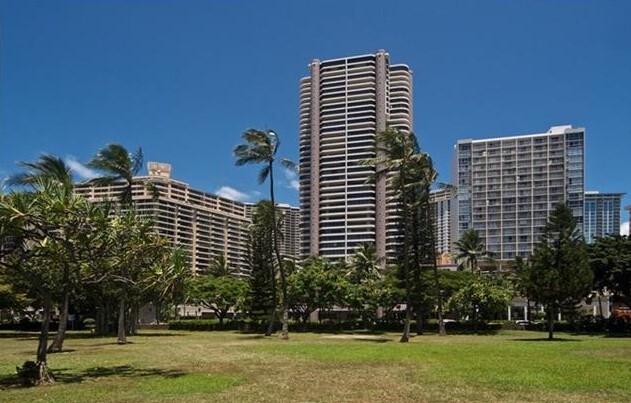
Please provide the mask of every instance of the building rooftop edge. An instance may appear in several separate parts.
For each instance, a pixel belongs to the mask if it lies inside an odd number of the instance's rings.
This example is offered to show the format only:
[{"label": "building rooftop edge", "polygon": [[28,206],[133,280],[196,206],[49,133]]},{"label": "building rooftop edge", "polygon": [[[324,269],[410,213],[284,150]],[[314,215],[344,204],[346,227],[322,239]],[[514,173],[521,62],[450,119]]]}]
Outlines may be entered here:
[{"label": "building rooftop edge", "polygon": [[566,133],[571,132],[585,132],[585,128],[581,127],[572,127],[572,125],[562,125],[560,126],[552,126],[547,132],[543,133],[525,134],[511,135],[499,137],[493,137],[481,139],[470,139],[472,138],[458,140],[456,144],[476,143],[480,143],[485,142],[506,140],[533,137],[538,137],[547,136]]}]

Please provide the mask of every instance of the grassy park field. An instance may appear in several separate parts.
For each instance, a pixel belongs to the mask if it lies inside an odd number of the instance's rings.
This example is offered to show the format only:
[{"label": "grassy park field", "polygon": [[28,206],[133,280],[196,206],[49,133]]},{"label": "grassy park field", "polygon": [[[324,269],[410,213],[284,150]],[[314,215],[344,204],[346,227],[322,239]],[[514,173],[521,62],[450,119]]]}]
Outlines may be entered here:
[{"label": "grassy park field", "polygon": [[49,365],[58,381],[53,385],[28,388],[16,387],[15,366],[35,357],[36,334],[0,332],[0,402],[145,402],[167,401],[188,402],[222,401],[241,402],[341,402],[496,401],[569,402],[586,401],[631,402],[631,339],[558,334],[559,339],[551,342],[544,340],[545,334],[522,331],[506,331],[490,336],[452,335],[442,338],[435,335],[416,336],[407,344],[398,343],[398,334],[367,335],[363,334],[306,334],[292,333],[290,341],[232,332],[206,332],[146,331],[130,338],[130,345],[118,346],[113,338],[94,338],[85,333],[72,333],[65,345],[67,352],[49,355]]}]

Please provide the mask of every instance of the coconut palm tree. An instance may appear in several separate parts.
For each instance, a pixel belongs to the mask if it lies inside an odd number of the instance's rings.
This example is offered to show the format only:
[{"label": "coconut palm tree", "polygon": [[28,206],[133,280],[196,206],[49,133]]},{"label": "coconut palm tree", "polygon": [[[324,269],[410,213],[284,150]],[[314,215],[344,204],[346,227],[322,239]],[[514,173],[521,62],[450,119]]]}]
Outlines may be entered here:
[{"label": "coconut palm tree", "polygon": [[469,229],[462,234],[459,240],[455,242],[455,247],[459,252],[456,257],[456,261],[459,262],[460,267],[468,269],[473,273],[480,273],[479,261],[484,260],[488,260],[493,255],[486,248],[484,242],[479,235],[477,231],[473,229]]},{"label": "coconut palm tree", "polygon": [[34,186],[41,184],[41,179],[46,179],[54,181],[62,185],[67,189],[73,189],[74,185],[72,171],[65,161],[59,157],[48,154],[42,154],[38,160],[34,162],[19,162],[18,165],[22,167],[25,171],[13,175],[7,180],[6,184],[10,186],[16,185],[21,186],[27,185]]},{"label": "coconut palm tree", "polygon": [[[118,183],[124,183],[124,187],[119,196],[119,200],[123,208],[131,211],[133,207],[133,180],[143,166],[143,156],[142,149],[139,147],[135,152],[131,153],[123,146],[119,144],[109,144],[97,152],[97,154],[88,162],[87,166],[104,174],[88,181],[89,184],[97,186],[109,186]],[[124,286],[119,303],[119,315],[118,344],[126,344],[124,315],[127,311],[127,300],[128,295]],[[157,188],[150,183],[144,183],[145,187],[150,190],[155,199],[158,195]]]},{"label": "coconut palm tree", "polygon": [[355,249],[349,268],[349,272],[347,276],[352,283],[359,284],[368,279],[373,279],[381,277],[380,267],[376,253],[375,245],[371,243],[365,243]]},{"label": "coconut palm tree", "polygon": [[[272,222],[276,224],[276,207],[274,191],[274,163],[276,158],[276,154],[280,145],[280,140],[278,136],[274,131],[266,130],[249,129],[241,135],[245,143],[236,146],[233,152],[236,159],[235,164],[239,166],[254,164],[262,164],[263,166],[258,175],[258,180],[259,184],[264,183],[269,177],[269,188],[270,200],[274,208],[272,210]],[[281,280],[282,308],[283,309],[281,338],[286,340],[289,336],[288,329],[288,312],[289,308],[287,294],[287,288],[286,273],[281,256],[279,242],[280,236],[278,228],[275,225],[271,228],[274,242],[274,250],[277,262]],[[280,159],[282,165],[289,168],[293,168],[294,164],[290,161],[286,159]]]},{"label": "coconut palm tree", "polygon": [[133,201],[132,197],[133,179],[138,173],[142,167],[143,161],[143,156],[142,149],[138,148],[134,153],[130,153],[125,147],[119,144],[110,144],[99,150],[92,160],[88,162],[87,166],[104,174],[87,182],[90,184],[100,186],[108,186],[117,183],[123,182],[125,185],[119,196],[120,200],[124,207],[130,208]]},{"label": "coconut palm tree", "polygon": [[415,134],[388,127],[385,131],[376,134],[376,157],[362,161],[362,165],[376,166],[376,176],[385,175],[387,179],[387,185],[394,193],[401,206],[402,216],[403,236],[401,261],[403,265],[405,281],[405,291],[406,309],[404,331],[400,341],[405,342],[409,341],[410,333],[411,305],[411,289],[409,259],[410,244],[412,240],[411,212],[413,204],[419,195],[419,189],[425,189],[435,176],[432,166],[431,159],[428,154],[421,152]]}]

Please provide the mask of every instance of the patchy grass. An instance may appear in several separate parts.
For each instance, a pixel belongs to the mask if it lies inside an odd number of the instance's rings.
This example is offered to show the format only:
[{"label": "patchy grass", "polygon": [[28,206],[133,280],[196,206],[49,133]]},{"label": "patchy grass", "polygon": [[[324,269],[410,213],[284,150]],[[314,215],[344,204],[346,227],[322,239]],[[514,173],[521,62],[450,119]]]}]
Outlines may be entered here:
[{"label": "patchy grass", "polygon": [[414,337],[410,344],[400,344],[396,334],[335,336],[318,334],[291,334],[291,341],[227,332],[146,332],[130,338],[132,344],[117,346],[114,338],[91,338],[77,332],[66,342],[67,352],[49,355],[49,365],[58,379],[55,385],[25,389],[16,386],[15,366],[33,358],[36,341],[34,334],[0,334],[0,389],[0,402],[127,402],[151,402],[162,401],[193,402],[218,401],[251,402],[306,401],[312,402],[423,401],[552,401],[556,402],[595,401],[622,402],[631,401],[631,344],[629,339],[622,339],[559,334],[560,339],[551,342],[541,339],[541,334],[519,331],[506,332],[493,336],[448,336],[443,338],[433,335]]}]

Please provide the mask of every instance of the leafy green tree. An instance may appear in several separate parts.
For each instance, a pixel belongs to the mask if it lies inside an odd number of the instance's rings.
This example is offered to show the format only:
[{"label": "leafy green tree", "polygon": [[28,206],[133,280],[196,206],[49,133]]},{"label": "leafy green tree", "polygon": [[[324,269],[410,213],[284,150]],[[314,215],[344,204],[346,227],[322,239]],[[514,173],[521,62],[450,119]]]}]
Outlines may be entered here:
[{"label": "leafy green tree", "polygon": [[[84,243],[79,242],[80,232],[86,228],[87,215],[73,214],[66,216],[62,215],[55,216],[64,222],[51,222],[58,230],[59,235],[64,238],[63,245],[63,252],[59,258],[63,262],[63,275],[60,298],[62,302],[59,308],[60,314],[60,320],[59,327],[54,340],[49,348],[49,352],[57,352],[62,350],[66,333],[69,311],[70,296],[77,284],[77,277],[80,272],[79,260],[80,248],[90,247]],[[71,214],[73,208],[83,207],[83,213],[87,212],[86,203],[72,194],[74,189],[74,183],[71,169],[61,158],[43,153],[37,161],[18,163],[25,170],[10,177],[6,184],[13,186],[27,186],[36,192],[45,181],[56,184],[60,190],[56,194],[57,209],[62,209]],[[78,205],[83,202],[83,206]]]},{"label": "leafy green tree", "polygon": [[595,239],[597,240],[589,247],[589,252],[590,264],[594,274],[595,285],[598,290],[607,290],[613,293],[615,297],[623,301],[627,306],[631,306],[631,240],[628,236],[614,235]]},{"label": "leafy green tree", "polygon": [[[133,250],[137,246],[142,245],[156,244],[145,237],[146,244],[138,238],[128,237],[121,233],[119,228],[123,223],[131,225],[133,229],[145,228],[143,233],[148,234],[149,229],[134,222],[136,214],[134,210],[133,193],[134,178],[143,166],[143,155],[141,147],[131,153],[123,146],[119,144],[109,144],[97,152],[87,165],[91,168],[101,172],[101,176],[91,179],[88,183],[97,186],[109,186],[122,183],[123,187],[119,196],[120,208],[127,213],[119,211],[120,221],[114,221],[113,233],[118,234],[119,238],[114,245],[125,250],[124,255]],[[136,276],[141,272],[140,266],[146,270],[148,266],[147,260],[138,266],[130,268],[124,268],[120,266],[121,258],[116,255],[113,259],[120,275],[109,276],[109,279],[123,285],[118,293],[119,303],[118,336],[120,344],[126,344],[126,333],[132,332],[136,322],[133,317],[137,316],[141,298],[140,284],[141,279]],[[158,198],[158,190],[151,182],[142,183],[151,193],[153,198]],[[149,248],[156,252],[151,260],[155,261],[159,259],[159,248]],[[149,259],[147,255],[141,254],[138,259]],[[139,234],[133,230],[129,233]],[[125,316],[131,317],[126,321]],[[131,307],[132,311],[127,313]],[[124,329],[127,323],[127,330]]]},{"label": "leafy green tree", "polygon": [[212,310],[222,325],[231,310],[237,311],[243,303],[248,289],[246,281],[240,278],[231,276],[217,276],[210,274],[197,278],[195,282],[195,296],[193,300],[200,305]]},{"label": "leafy green tree", "polygon": [[474,325],[477,330],[477,317],[488,318],[504,309],[512,299],[514,295],[511,283],[507,280],[500,276],[475,276],[473,280],[462,287],[451,296],[448,302],[449,307],[457,311],[472,313]]},{"label": "leafy green tree", "polygon": [[383,301],[384,294],[384,275],[378,263],[374,245],[368,244],[357,248],[348,265],[343,262],[338,263],[346,273],[347,284],[341,284],[342,289],[346,287],[345,296],[345,304],[363,320],[365,328],[369,322],[375,319],[377,309]]},{"label": "leafy green tree", "polygon": [[[274,189],[274,164],[280,143],[278,135],[274,132],[270,130],[263,131],[254,129],[249,129],[241,135],[246,142],[236,146],[234,150],[234,155],[236,159],[236,165],[240,166],[252,164],[264,164],[258,175],[258,182],[262,185],[269,177],[270,188],[269,188],[271,204],[273,206],[271,219],[273,223],[277,223],[275,198]],[[289,338],[288,318],[289,312],[289,305],[287,293],[287,287],[286,272],[280,250],[280,241],[281,237],[279,229],[276,225],[272,225],[273,246],[281,282],[282,310],[282,325],[281,338],[285,340]],[[286,159],[281,159],[281,164],[287,167],[294,167],[293,163]]]},{"label": "leafy green tree", "polygon": [[409,133],[393,128],[388,128],[384,131],[376,134],[376,157],[362,161],[363,165],[376,166],[376,177],[386,177],[388,187],[395,195],[401,207],[402,217],[400,224],[403,229],[402,246],[399,255],[399,260],[403,269],[405,288],[405,298],[406,308],[404,329],[400,342],[409,342],[412,302],[411,298],[412,286],[410,271],[410,255],[413,238],[413,224],[416,216],[413,206],[424,191],[429,191],[429,186],[435,177],[435,172],[428,154],[420,152],[416,137],[413,133]]},{"label": "leafy green tree", "polygon": [[[8,275],[4,274],[4,268],[0,267],[0,322],[4,319],[2,316],[5,311],[13,312],[24,310],[28,305],[30,301],[26,294],[20,291],[11,280]],[[14,315],[10,315],[11,319]]]},{"label": "leafy green tree", "polygon": [[160,314],[163,307],[168,305],[177,306],[185,302],[193,288],[193,273],[189,263],[189,260],[186,252],[180,248],[175,248],[168,252],[165,250],[162,257],[154,267],[149,275],[147,289],[156,309],[156,321],[160,323]]},{"label": "leafy green tree", "polygon": [[255,207],[253,215],[253,222],[250,228],[248,250],[249,288],[245,303],[245,307],[251,319],[257,320],[267,316],[269,320],[267,329],[265,333],[268,336],[272,335],[277,302],[276,283],[276,263],[274,259],[273,237],[271,228],[275,218],[272,213],[272,204],[268,201],[259,201]]},{"label": "leafy green tree", "polygon": [[196,277],[193,284],[193,302],[212,310],[222,325],[229,314],[231,310],[236,311],[240,309],[244,304],[248,291],[248,284],[246,280],[236,276],[236,274],[228,265],[226,260],[222,256],[214,259],[208,272]]},{"label": "leafy green tree", "polygon": [[29,382],[35,384],[55,381],[47,368],[47,344],[53,300],[55,294],[68,283],[67,272],[72,257],[67,256],[70,228],[76,228],[75,218],[83,216],[77,211],[81,200],[75,197],[74,202],[68,202],[67,198],[73,198],[73,194],[64,185],[49,178],[39,178],[34,182],[33,191],[14,193],[0,200],[0,229],[2,233],[4,255],[0,262],[11,277],[23,279],[23,284],[28,284],[29,291],[35,296],[43,308],[43,319],[38,343],[36,363],[28,366]]},{"label": "leafy green tree", "polygon": [[479,264],[481,260],[487,260],[491,257],[491,253],[487,250],[483,240],[479,235],[477,231],[473,229],[469,229],[462,234],[459,240],[455,242],[455,246],[458,251],[456,258],[461,268],[465,268],[473,272],[480,272],[480,268]]},{"label": "leafy green tree", "polygon": [[549,340],[553,339],[555,314],[562,308],[572,308],[591,291],[593,283],[593,274],[590,269],[587,248],[574,219],[571,209],[564,204],[559,204],[551,213],[542,235],[541,242],[535,247],[530,263],[523,271],[521,281],[529,295],[536,301],[544,306],[548,318]]},{"label": "leafy green tree", "polygon": [[118,343],[123,345],[127,343],[126,335],[133,329],[129,325],[136,321],[128,320],[130,316],[130,306],[137,308],[140,302],[138,298],[147,287],[147,280],[151,278],[152,269],[160,260],[168,247],[165,240],[157,236],[150,221],[131,210],[118,215],[111,220],[110,235],[112,239],[111,243],[113,247],[109,256],[109,266],[108,279],[115,284],[118,291],[119,310],[118,315]]},{"label": "leafy green tree", "polygon": [[343,301],[346,288],[346,282],[342,274],[337,267],[324,258],[320,257],[310,257],[304,263],[302,267],[295,270],[288,275],[288,294],[292,311],[296,312],[305,325],[309,318],[310,314],[317,310],[323,311],[329,309]]}]

